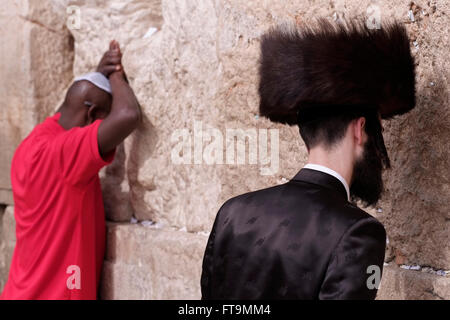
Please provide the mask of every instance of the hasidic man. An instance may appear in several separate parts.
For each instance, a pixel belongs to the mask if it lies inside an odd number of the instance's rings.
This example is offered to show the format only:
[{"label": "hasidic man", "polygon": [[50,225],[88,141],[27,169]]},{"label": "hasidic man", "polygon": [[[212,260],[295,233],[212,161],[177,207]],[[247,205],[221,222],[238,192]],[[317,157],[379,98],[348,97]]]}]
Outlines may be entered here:
[{"label": "hasidic man", "polygon": [[383,224],[350,201],[359,199],[367,205],[375,205],[383,192],[382,169],[391,167],[383,139],[381,120],[406,113],[415,106],[415,72],[408,39],[404,26],[395,23],[371,31],[361,22],[349,23],[347,27],[321,21],[316,28],[274,28],[262,37],[259,92],[260,96],[260,113],[273,121],[299,126],[301,136],[308,150],[308,163],[288,183],[238,196],[226,202],[219,210],[208,241],[204,257],[201,285],[203,299],[375,299],[381,278],[385,253],[386,233]]},{"label": "hasidic man", "polygon": [[16,244],[8,277],[1,299],[96,299],[105,248],[105,217],[98,173],[101,168],[113,161],[116,147],[138,126],[141,116],[137,100],[127,81],[121,62],[121,51],[117,42],[113,41],[101,60],[96,72],[77,78],[68,91],[64,102],[57,113],[38,125],[18,147],[12,160],[11,175],[16,225]]}]

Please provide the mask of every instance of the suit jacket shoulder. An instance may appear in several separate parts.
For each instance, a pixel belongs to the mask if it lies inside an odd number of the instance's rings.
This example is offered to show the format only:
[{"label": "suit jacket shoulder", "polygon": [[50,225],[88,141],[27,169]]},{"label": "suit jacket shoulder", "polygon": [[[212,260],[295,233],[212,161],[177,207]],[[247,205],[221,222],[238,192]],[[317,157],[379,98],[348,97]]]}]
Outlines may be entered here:
[{"label": "suit jacket shoulder", "polygon": [[368,289],[366,283],[368,275],[367,268],[372,265],[377,265],[381,270],[383,266],[385,243],[385,230],[381,223],[368,213],[348,202],[345,189],[338,179],[324,173],[309,173],[284,184],[240,195],[225,202],[217,214],[205,252],[202,277],[202,294],[204,299],[318,299],[373,298],[376,294],[376,289]]}]

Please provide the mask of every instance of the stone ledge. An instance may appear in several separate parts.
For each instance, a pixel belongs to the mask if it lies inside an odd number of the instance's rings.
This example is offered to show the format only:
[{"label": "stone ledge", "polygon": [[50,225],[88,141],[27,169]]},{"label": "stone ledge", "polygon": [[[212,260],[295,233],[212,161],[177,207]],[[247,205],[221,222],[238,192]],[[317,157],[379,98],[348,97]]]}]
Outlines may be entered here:
[{"label": "stone ledge", "polygon": [[384,266],[382,279],[380,288],[377,296],[377,300],[446,300],[450,299],[450,277],[436,275],[424,272],[412,270],[405,270],[393,264]]},{"label": "stone ledge", "polygon": [[201,268],[207,237],[182,231],[178,231],[150,228],[135,224],[128,224],[108,223],[106,260],[104,264],[101,289],[101,299],[197,299],[201,298],[200,285]]},{"label": "stone ledge", "polygon": [[3,217],[3,234],[0,236],[7,242],[14,245],[16,240],[15,227],[14,207],[12,206],[8,206],[5,210]]},{"label": "stone ledge", "polygon": [[[178,231],[163,229],[157,229],[136,224],[107,223],[107,244],[106,259],[104,263],[100,293],[102,299],[201,299],[200,284],[201,267],[207,236]],[[419,271],[403,269],[394,264],[384,266],[382,280],[377,299],[382,300],[431,300],[450,299],[450,277],[437,275]],[[14,207],[10,206],[0,212],[0,291],[6,280],[15,243]]]},{"label": "stone ledge", "polygon": [[15,228],[14,211],[14,207],[8,206],[10,207],[2,207],[0,210],[0,292],[2,291],[8,277],[11,260],[15,245]]},{"label": "stone ledge", "polygon": [[10,205],[14,205],[13,196],[12,190],[10,189],[0,188],[0,204]]},{"label": "stone ledge", "polygon": [[[104,299],[197,299],[201,297],[199,285],[200,285],[201,265],[207,236],[178,231],[148,227],[137,224],[130,224],[108,223],[107,250],[100,296]],[[394,264],[384,266],[383,276],[377,300],[417,300],[450,299],[450,278],[419,271],[402,269]]]}]

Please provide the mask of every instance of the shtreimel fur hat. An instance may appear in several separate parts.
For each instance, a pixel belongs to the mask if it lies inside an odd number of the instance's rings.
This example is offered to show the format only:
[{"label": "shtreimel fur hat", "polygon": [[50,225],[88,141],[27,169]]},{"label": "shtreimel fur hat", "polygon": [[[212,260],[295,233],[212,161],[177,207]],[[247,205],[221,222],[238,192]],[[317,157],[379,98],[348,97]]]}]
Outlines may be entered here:
[{"label": "shtreimel fur hat", "polygon": [[259,74],[260,114],[274,121],[292,125],[297,123],[297,112],[301,113],[303,109],[324,105],[328,107],[347,105],[353,106],[376,106],[382,118],[387,119],[410,111],[415,105],[415,74],[414,61],[411,55],[409,40],[404,26],[397,23],[386,24],[379,29],[370,29],[359,19],[354,22],[345,24],[333,24],[325,20],[320,20],[316,28],[288,27],[284,26],[271,29],[262,36]]}]

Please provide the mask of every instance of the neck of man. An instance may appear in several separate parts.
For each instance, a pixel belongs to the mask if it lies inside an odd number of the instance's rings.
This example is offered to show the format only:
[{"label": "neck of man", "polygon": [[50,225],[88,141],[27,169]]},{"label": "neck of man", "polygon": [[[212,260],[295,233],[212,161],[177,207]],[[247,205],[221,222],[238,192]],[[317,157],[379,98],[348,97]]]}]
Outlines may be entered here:
[{"label": "neck of man", "polygon": [[321,165],[333,170],[340,174],[345,180],[349,187],[351,184],[353,171],[354,161],[351,150],[349,148],[346,144],[342,144],[338,146],[331,149],[329,149],[319,146],[313,148],[309,151],[308,164],[312,164]]},{"label": "neck of man", "polygon": [[83,125],[83,120],[82,116],[79,112],[75,112],[75,108],[71,108],[70,106],[66,106],[64,102],[59,108],[57,112],[61,113],[61,115],[58,121],[58,122],[65,130],[69,130],[75,127],[79,127]]}]

